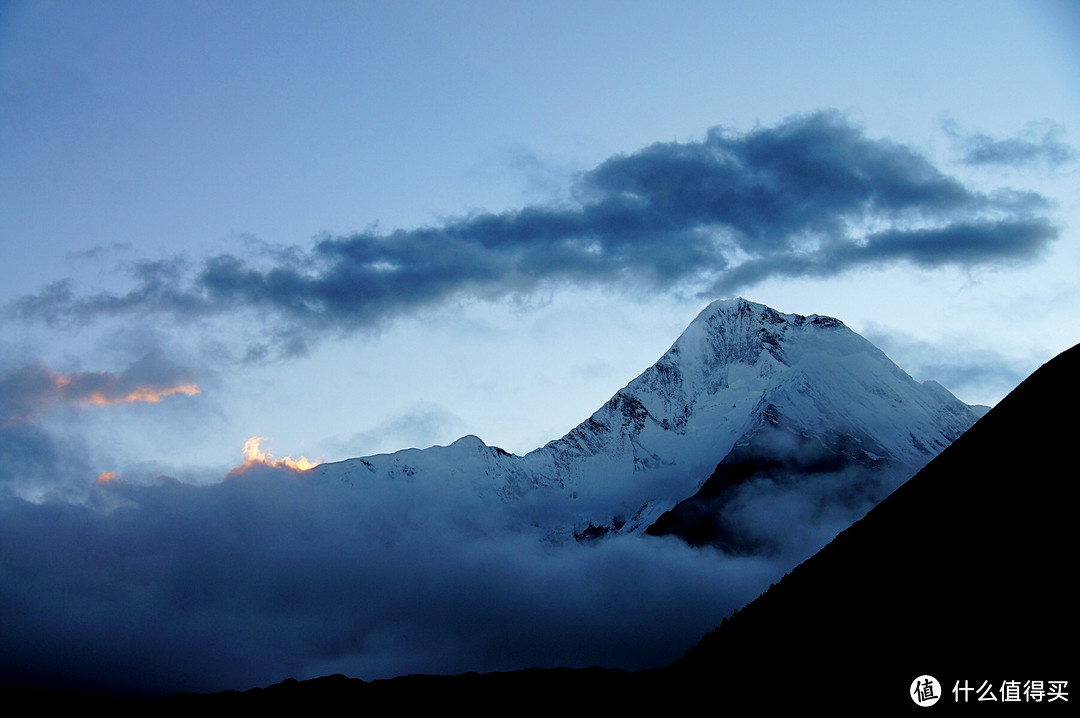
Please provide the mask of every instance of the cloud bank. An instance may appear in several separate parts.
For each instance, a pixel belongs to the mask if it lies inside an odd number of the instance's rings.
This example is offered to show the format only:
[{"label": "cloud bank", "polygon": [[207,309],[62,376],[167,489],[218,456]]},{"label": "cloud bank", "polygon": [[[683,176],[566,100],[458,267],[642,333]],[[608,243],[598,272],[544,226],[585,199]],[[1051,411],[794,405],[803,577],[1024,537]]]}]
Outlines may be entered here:
[{"label": "cloud bank", "polygon": [[126,485],[120,480],[97,486],[91,503],[0,501],[0,682],[149,693],[240,688],[339,672],[370,679],[412,672],[452,673],[563,665],[654,666],[669,663],[722,619],[781,576],[786,567],[761,559],[732,558],[665,539],[625,537],[583,545],[545,543],[522,527],[511,527],[499,507],[452,491],[389,483],[360,487],[312,479],[310,475],[268,467],[249,471],[216,485],[195,487],[164,478],[155,486]]},{"label": "cloud bank", "polygon": [[[908,262],[921,267],[962,266],[1029,259],[1038,255],[1059,233],[1046,214],[1050,203],[1037,193],[1003,190],[987,194],[967,187],[912,148],[883,139],[873,139],[836,112],[821,112],[740,133],[714,127],[701,142],[658,143],[631,154],[612,157],[577,178],[570,203],[531,206],[503,213],[480,213],[427,227],[321,238],[309,249],[273,249],[256,258],[225,253],[193,263],[181,258],[133,263],[128,270],[133,285],[125,292],[78,293],[71,282],[58,282],[8,305],[8,315],[57,324],[106,316],[163,315],[180,321],[246,311],[271,319],[277,353],[298,353],[321,332],[371,328],[405,313],[460,297],[495,299],[561,284],[717,294],[731,293],[773,277],[829,277],[856,267]],[[1021,146],[975,139],[975,156],[1022,164],[1030,157]],[[1034,152],[1046,153],[1064,146],[1049,136]],[[266,344],[251,347],[248,358],[259,358],[269,351]]]}]

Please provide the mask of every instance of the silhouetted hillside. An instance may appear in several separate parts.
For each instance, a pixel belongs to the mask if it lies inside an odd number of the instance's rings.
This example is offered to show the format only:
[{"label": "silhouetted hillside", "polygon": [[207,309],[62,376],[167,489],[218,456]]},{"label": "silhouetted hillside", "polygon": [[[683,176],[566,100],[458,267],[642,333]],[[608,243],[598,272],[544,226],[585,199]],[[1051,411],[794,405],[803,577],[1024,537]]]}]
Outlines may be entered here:
[{"label": "silhouetted hillside", "polygon": [[1080,345],[1047,363],[927,466],[862,519],[711,634],[676,664],[677,671],[706,680],[722,679],[731,689],[793,704],[887,706],[919,709],[904,693],[917,676],[928,673],[939,680],[946,697],[933,707],[954,706],[953,685],[966,681],[977,690],[987,680],[997,694],[1003,681],[1069,680],[1073,688],[1076,590],[1073,583],[1075,555],[1076,418],[1070,413],[1080,402]]}]

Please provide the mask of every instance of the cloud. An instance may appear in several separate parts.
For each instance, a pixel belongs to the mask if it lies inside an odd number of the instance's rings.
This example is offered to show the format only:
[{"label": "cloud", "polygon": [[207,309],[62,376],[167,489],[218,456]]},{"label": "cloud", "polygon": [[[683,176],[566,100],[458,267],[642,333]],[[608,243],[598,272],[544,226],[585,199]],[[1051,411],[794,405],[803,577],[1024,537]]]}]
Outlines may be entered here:
[{"label": "cloud", "polygon": [[376,230],[319,238],[310,249],[275,248],[253,258],[225,253],[192,264],[182,258],[128,264],[132,286],[125,291],[78,294],[70,281],[56,283],[8,305],[8,315],[57,324],[133,314],[159,314],[183,320],[245,312],[268,319],[269,335],[249,347],[248,359],[301,354],[320,334],[376,327],[400,315],[466,296],[488,299],[525,295],[557,285],[608,286],[634,290],[731,293],[772,277],[829,277],[859,266],[885,266],[905,261],[923,268],[1033,259],[1059,232],[1045,216],[1049,201],[1034,192],[978,192],[947,175],[912,148],[883,139],[873,139],[836,112],[820,112],[740,133],[714,127],[701,142],[658,143],[631,154],[614,156],[577,178],[568,201],[528,206],[499,214],[479,213],[426,227],[383,232]]},{"label": "cloud", "polygon": [[261,442],[267,440],[267,437],[252,436],[245,442],[242,452],[245,458],[243,463],[229,471],[226,475],[226,479],[246,473],[250,471],[266,467],[277,468],[286,468],[298,471],[308,470],[322,462],[312,461],[303,455],[294,461],[290,455],[276,460],[269,451],[261,448]]},{"label": "cloud", "polygon": [[1036,255],[1046,244],[1057,236],[1056,228],[1042,217],[1012,221],[957,223],[941,228],[886,231],[869,235],[860,242],[853,242],[796,254],[777,254],[744,262],[723,275],[712,286],[717,293],[729,293],[772,277],[829,277],[858,266],[872,266],[898,261],[905,261],[928,268],[949,264],[964,265],[1000,263],[1011,259],[1022,260]]},{"label": "cloud", "polygon": [[955,122],[947,121],[944,125],[945,131],[962,149],[964,163],[971,165],[1002,165],[1011,166],[1040,165],[1051,168],[1055,168],[1074,160],[1077,155],[1076,150],[1062,140],[1064,129],[1059,125],[1047,122],[1029,124],[1018,136],[998,140],[981,133],[964,133]]},{"label": "cloud", "polygon": [[100,450],[92,451],[79,433],[43,426],[42,420],[60,407],[106,407],[121,404],[156,404],[171,397],[198,394],[200,390],[190,369],[175,364],[159,349],[154,349],[119,372],[89,371],[57,373],[38,361],[0,369],[0,496],[9,495],[40,500],[51,498],[83,500],[94,477],[102,473],[100,468],[93,470],[91,456],[98,456]]},{"label": "cloud", "polygon": [[941,383],[964,401],[990,403],[1011,391],[1040,364],[1040,359],[1035,356],[1027,356],[1022,352],[1015,356],[1007,356],[979,345],[969,338],[961,336],[949,336],[947,340],[936,342],[924,341],[884,327],[871,326],[863,335],[901,364],[908,373],[920,380],[931,380]]},{"label": "cloud", "polygon": [[85,487],[95,474],[86,458],[87,452],[82,445],[71,439],[59,440],[49,431],[36,424],[22,421],[0,421],[0,500],[9,495],[16,495],[39,499],[50,496],[76,500],[85,498]]},{"label": "cloud", "polygon": [[421,403],[411,407],[409,411],[389,417],[377,426],[354,434],[345,440],[335,439],[322,440],[321,446],[329,452],[341,456],[362,456],[395,451],[404,448],[424,448],[440,443],[447,443],[467,433],[467,424],[461,417],[439,404]]},{"label": "cloud", "polygon": [[211,486],[193,487],[166,478],[151,487],[112,482],[93,487],[96,507],[52,501],[31,504],[11,497],[0,502],[0,682],[158,693],[247,687],[338,672],[370,679],[412,672],[451,673],[562,665],[656,666],[671,662],[706,631],[781,576],[786,567],[761,559],[730,559],[710,550],[694,550],[674,540],[625,536],[588,544],[543,542],[496,506],[445,487],[386,482],[361,487],[265,466]]},{"label": "cloud", "polygon": [[200,390],[193,378],[193,372],[170,361],[161,350],[153,350],[118,374],[102,371],[85,371],[66,374],[56,373],[39,363],[12,367],[0,372],[0,423],[8,424],[28,420],[54,406],[68,404],[86,406],[144,402],[157,403],[170,396],[199,394]]}]

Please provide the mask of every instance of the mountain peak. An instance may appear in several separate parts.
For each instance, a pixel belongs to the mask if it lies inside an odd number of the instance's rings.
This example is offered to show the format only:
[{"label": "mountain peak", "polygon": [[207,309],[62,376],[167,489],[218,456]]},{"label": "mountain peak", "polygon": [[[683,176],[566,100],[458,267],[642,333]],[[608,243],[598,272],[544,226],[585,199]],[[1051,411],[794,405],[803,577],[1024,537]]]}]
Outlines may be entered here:
[{"label": "mountain peak", "polygon": [[784,314],[765,305],[738,298],[715,300],[701,311],[658,364],[679,364],[683,374],[712,374],[719,368],[735,365],[754,366],[768,372],[768,367],[760,363],[762,359],[771,364],[789,366],[803,354],[804,350],[789,351],[789,339],[818,333],[814,330],[843,330],[842,334],[831,338],[830,343],[847,346],[843,351],[847,353],[861,352],[873,347],[838,320],[831,317],[815,315]]},{"label": "mountain peak", "polygon": [[763,306],[745,299],[741,296],[733,298],[718,299],[711,302],[704,311],[706,313],[714,313],[720,311],[734,309],[738,309],[744,306]]},{"label": "mountain peak", "polygon": [[[344,462],[343,471],[429,481],[467,482],[482,494],[493,492],[510,502],[530,494],[527,510],[536,512],[529,525],[568,534],[571,527],[599,526],[622,532],[641,531],[678,503],[692,496],[737,446],[736,459],[759,458],[771,440],[832,449],[837,457],[811,466],[852,466],[868,486],[880,480],[885,470],[906,479],[972,423],[976,416],[943,388],[920,386],[870,343],[832,317],[786,314],[739,297],[711,302],[656,363],[626,385],[585,420],[562,437],[519,457],[489,446],[474,436],[463,437],[449,446]],[[334,467],[323,465],[322,473],[335,473]],[[801,463],[788,462],[806,474]]]},{"label": "mountain peak", "polygon": [[765,305],[749,301],[742,297],[714,300],[699,314],[698,319],[720,315],[777,315],[776,311]]},{"label": "mountain peak", "polygon": [[766,305],[750,301],[742,297],[737,297],[729,299],[719,299],[712,302],[700,313],[695,321],[721,315],[729,316],[734,315],[754,316],[769,324],[780,324],[791,322],[799,326],[808,322],[813,325],[823,327],[845,326],[842,321],[829,316],[817,315],[784,314]]}]

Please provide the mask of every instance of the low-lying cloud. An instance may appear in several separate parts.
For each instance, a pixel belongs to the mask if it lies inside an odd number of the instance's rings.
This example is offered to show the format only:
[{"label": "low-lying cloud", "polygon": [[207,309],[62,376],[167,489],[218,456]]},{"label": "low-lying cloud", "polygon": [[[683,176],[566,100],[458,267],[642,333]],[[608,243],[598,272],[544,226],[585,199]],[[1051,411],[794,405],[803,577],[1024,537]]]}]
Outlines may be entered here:
[{"label": "low-lying cloud", "polygon": [[[135,262],[127,268],[133,285],[127,292],[81,294],[66,280],[11,303],[8,314],[56,324],[105,316],[158,314],[181,320],[247,311],[269,318],[278,354],[297,354],[321,332],[374,327],[405,313],[466,296],[490,299],[527,294],[552,285],[605,286],[680,292],[731,293],[773,277],[829,277],[859,266],[885,266],[905,261],[921,267],[962,266],[1035,258],[1058,234],[1046,214],[1050,202],[1034,192],[980,192],[949,176],[912,147],[871,137],[836,112],[821,112],[741,133],[714,127],[701,142],[658,143],[631,154],[614,156],[577,178],[570,202],[530,206],[502,213],[479,213],[426,227],[321,238],[309,249],[278,248],[257,259],[225,253],[196,262],[181,259]],[[1050,133],[1039,143],[972,138],[970,161],[1026,163],[1034,156],[1058,157],[1066,147]],[[268,353],[266,342],[250,348],[251,359]]]},{"label": "low-lying cloud", "polygon": [[588,544],[544,542],[525,527],[511,527],[497,505],[445,489],[382,482],[361,488],[283,469],[266,468],[198,488],[167,479],[151,486],[126,485],[120,480],[97,486],[89,504],[0,500],[0,682],[158,693],[239,688],[338,672],[369,679],[413,672],[451,673],[543,666],[607,665],[634,668],[667,664],[789,568],[763,559],[731,558],[669,539],[622,537]]}]

